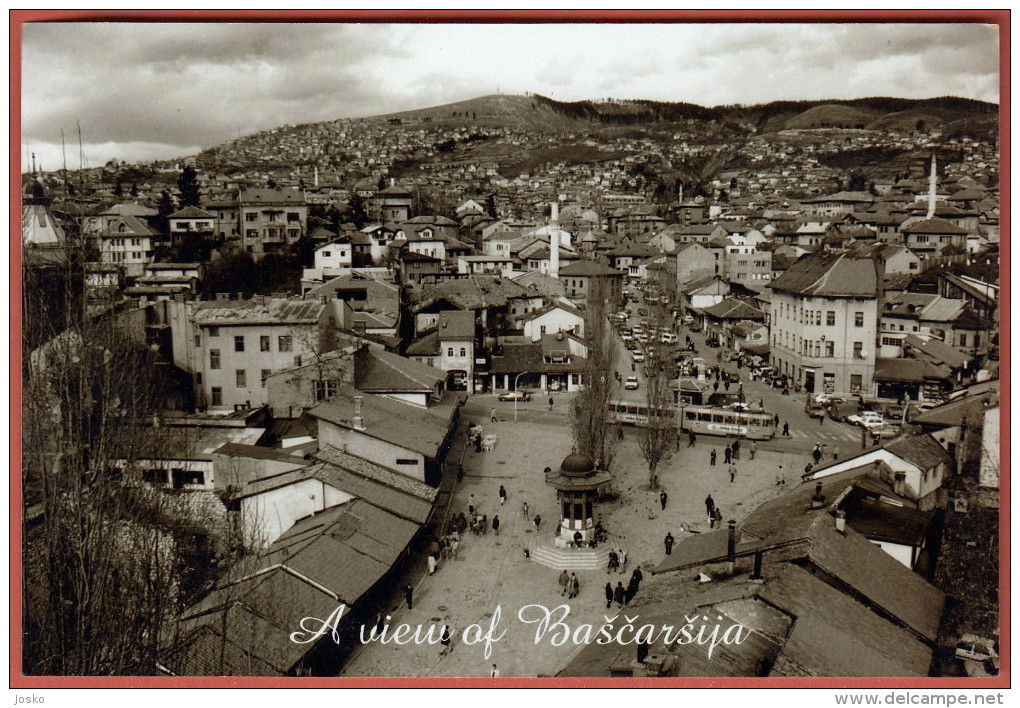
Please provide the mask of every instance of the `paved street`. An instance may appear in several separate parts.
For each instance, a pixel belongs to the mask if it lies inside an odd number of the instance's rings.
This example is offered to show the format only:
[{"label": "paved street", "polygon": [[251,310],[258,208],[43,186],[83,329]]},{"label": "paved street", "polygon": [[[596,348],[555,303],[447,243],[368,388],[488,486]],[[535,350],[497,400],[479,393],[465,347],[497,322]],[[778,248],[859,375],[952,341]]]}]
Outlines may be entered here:
[{"label": "paved street", "polygon": [[[550,542],[557,523],[555,491],[544,484],[543,468],[556,467],[571,450],[570,394],[557,393],[550,413],[547,396],[518,406],[518,423],[513,423],[513,403],[497,402],[493,395],[473,396],[464,408],[459,437],[471,420],[500,438],[494,450],[477,454],[469,447],[464,454],[465,478],[452,490],[451,513],[465,512],[471,502],[490,518],[500,515],[501,535],[464,533],[458,559],[442,562],[434,576],[427,576],[422,562],[415,565],[408,580],[416,586],[414,608],[408,611],[398,592],[390,600],[391,624],[451,623],[455,630],[452,654],[440,657],[440,645],[404,646],[369,644],[356,650],[342,672],[344,676],[488,676],[492,663],[497,663],[503,676],[532,676],[555,673],[578,650],[574,646],[552,647],[547,641],[534,645],[534,627],[517,621],[518,608],[535,602],[551,608],[563,602],[557,583],[558,572],[526,559],[523,549]],[[703,498],[710,492],[726,518],[740,519],[779,491],[778,478],[796,479],[789,467],[801,469],[807,454],[792,456],[760,447],[755,460],[747,460],[746,448],[736,466],[739,474],[731,484],[723,461],[722,446],[729,439],[701,436],[693,449],[683,444],[659,469],[660,486],[669,494],[666,509],[662,510],[657,492],[647,488],[647,466],[639,450],[639,428],[626,428],[612,467],[614,489],[621,495],[617,501],[597,507],[615,545],[625,547],[629,557],[627,573],[611,577],[626,584],[635,565],[654,565],[664,558],[663,538],[668,531],[682,543],[681,523],[696,531],[708,530]],[[581,592],[571,603],[571,623],[601,622],[605,608],[604,587],[609,576],[602,570],[578,572]],[[483,645],[463,645],[460,633],[473,622],[487,629],[497,606],[501,606],[503,639],[493,644],[491,658],[485,659]],[[520,513],[522,501],[528,500],[531,515],[540,514],[543,520],[540,532]],[[464,445],[458,443],[451,452],[447,473],[454,475]],[[499,506],[498,489],[502,483],[509,494],[505,507]],[[718,452],[718,465],[709,466],[709,454],[714,447]],[[491,408],[496,407],[498,422],[490,422]]]}]

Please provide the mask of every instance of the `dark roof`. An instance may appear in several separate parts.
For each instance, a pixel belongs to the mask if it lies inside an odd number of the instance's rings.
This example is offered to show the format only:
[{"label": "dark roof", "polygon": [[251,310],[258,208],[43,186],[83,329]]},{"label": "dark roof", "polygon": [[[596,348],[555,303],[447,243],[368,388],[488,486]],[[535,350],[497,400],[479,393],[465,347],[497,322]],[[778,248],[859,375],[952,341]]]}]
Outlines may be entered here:
[{"label": "dark roof", "polygon": [[544,366],[541,343],[531,343],[510,344],[503,342],[501,355],[492,355],[491,373],[509,373],[532,372],[538,371]]},{"label": "dark roof", "polygon": [[925,340],[913,334],[908,334],[903,341],[905,345],[916,350],[925,358],[936,364],[944,364],[950,368],[957,369],[965,367],[970,361],[972,357],[959,350],[936,339]]},{"label": "dark roof", "polygon": [[560,269],[559,273],[561,277],[591,277],[614,276],[623,276],[624,272],[594,261],[582,260],[578,260]]},{"label": "dark roof", "polygon": [[354,397],[358,393],[352,389],[347,389],[336,396],[309,411],[312,416],[331,423],[421,454],[430,459],[437,459],[449,429],[448,423],[426,409],[374,395],[362,396],[361,416],[364,428],[359,430],[354,427],[355,404]]},{"label": "dark roof", "polygon": [[293,300],[277,298],[272,298],[261,301],[252,300],[242,301],[213,301],[200,303],[194,315],[195,324],[210,326],[270,324],[298,325],[297,324],[317,324],[325,306],[322,302],[315,300]]},{"label": "dark roof", "polygon": [[908,358],[876,358],[874,378],[880,381],[888,381],[920,383],[927,379],[952,380],[952,371],[946,367],[937,365],[925,360]]},{"label": "dark roof", "polygon": [[440,344],[438,334],[435,330],[431,330],[409,344],[405,353],[409,356],[439,356],[440,352]]},{"label": "dark roof", "polygon": [[902,233],[907,234],[915,233],[926,234],[960,235],[967,234],[968,231],[951,222],[937,217],[918,220],[900,229]]},{"label": "dark roof", "polygon": [[504,307],[511,299],[530,297],[534,296],[525,287],[507,278],[492,276],[474,275],[467,278],[448,280],[425,289],[421,293],[414,308],[416,312],[436,302],[445,301],[461,309],[468,310],[475,310],[493,307]]},{"label": "dark roof", "polygon": [[466,340],[473,341],[475,337],[475,313],[471,310],[450,310],[438,312],[437,329],[438,338],[442,341],[449,340]]},{"label": "dark roof", "polygon": [[720,302],[703,310],[704,314],[716,319],[737,320],[764,320],[764,313],[752,306],[740,300],[732,298],[727,298]]},{"label": "dark roof", "polygon": [[239,204],[244,205],[250,205],[259,203],[304,205],[306,201],[304,192],[293,188],[270,189],[263,188],[261,189],[246,189],[241,191],[239,195]]},{"label": "dark roof", "polygon": [[963,425],[965,418],[969,425],[974,425],[984,414],[985,410],[998,405],[999,401],[999,390],[982,391],[976,395],[967,395],[944,403],[926,412],[911,417],[910,422],[917,425],[944,427]]},{"label": "dark roof", "polygon": [[355,355],[355,385],[359,390],[367,392],[431,392],[435,390],[436,384],[446,380],[446,372],[393,353],[370,347],[364,347]]},{"label": "dark roof", "polygon": [[197,207],[189,205],[179,211],[172,213],[168,216],[169,219],[192,218],[204,218],[211,219],[215,218],[213,215]]},{"label": "dark roof", "polygon": [[240,457],[291,463],[297,465],[305,465],[310,464],[303,457],[290,454],[280,449],[260,446],[236,443],[228,443],[213,451],[213,455],[223,455],[229,457]]},{"label": "dark roof", "polygon": [[951,456],[931,435],[924,434],[911,436],[901,437],[885,444],[881,447],[923,470],[931,469],[941,464],[947,464],[952,462]]},{"label": "dark roof", "polygon": [[877,276],[873,260],[865,258],[852,258],[842,253],[821,252],[807,255],[799,259],[771,283],[772,290],[810,296],[847,297],[875,297],[877,293]]}]

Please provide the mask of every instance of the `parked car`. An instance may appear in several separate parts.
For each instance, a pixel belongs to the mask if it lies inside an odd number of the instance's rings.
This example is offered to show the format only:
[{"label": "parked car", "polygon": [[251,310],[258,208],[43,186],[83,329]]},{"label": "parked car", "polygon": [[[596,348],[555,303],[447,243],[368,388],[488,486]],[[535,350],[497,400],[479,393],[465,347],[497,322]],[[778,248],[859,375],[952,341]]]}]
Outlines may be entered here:
[{"label": "parked car", "polygon": [[831,419],[842,422],[851,422],[848,420],[850,416],[859,415],[860,409],[857,402],[847,402],[835,403],[828,406],[828,414]]},{"label": "parked car", "polygon": [[625,381],[624,388],[628,390],[635,390],[639,388],[639,383],[637,377],[633,376],[629,376]]},{"label": "parked car", "polygon": [[884,424],[884,420],[881,414],[874,411],[864,411],[864,412],[846,417],[848,422],[866,427],[873,427]]},{"label": "parked car", "polygon": [[885,413],[886,417],[892,420],[898,421],[902,421],[904,412],[904,407],[899,404],[894,404],[887,407]]},{"label": "parked car", "polygon": [[517,401],[526,402],[530,400],[530,395],[527,391],[510,391],[502,393],[498,397],[498,401]]},{"label": "parked car", "polygon": [[970,634],[964,634],[958,642],[955,651],[956,657],[973,661],[992,663],[996,673],[998,669],[998,655],[996,647],[996,642],[991,639]]},{"label": "parked car", "polygon": [[696,333],[701,332],[701,327],[696,323],[698,322],[692,322],[689,326],[688,328],[690,332],[694,332]]},{"label": "parked car", "polygon": [[645,361],[645,355],[640,351],[633,351],[632,356],[633,362],[640,363]]}]

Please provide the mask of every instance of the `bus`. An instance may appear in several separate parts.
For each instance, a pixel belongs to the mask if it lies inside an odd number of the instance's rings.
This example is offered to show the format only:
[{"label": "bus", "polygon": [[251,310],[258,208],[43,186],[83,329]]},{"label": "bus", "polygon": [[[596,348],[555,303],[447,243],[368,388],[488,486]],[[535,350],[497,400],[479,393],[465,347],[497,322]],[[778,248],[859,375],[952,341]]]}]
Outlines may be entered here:
[{"label": "bus", "polygon": [[[702,434],[743,437],[749,439],[764,440],[771,439],[775,433],[773,414],[760,411],[738,410],[707,405],[688,405],[681,408],[679,416],[675,405],[659,410],[655,416],[669,418],[674,426],[679,419],[678,429],[682,431]],[[646,403],[622,401],[610,401],[609,406],[609,422],[616,424],[627,424],[641,427],[649,425],[649,407]]]}]

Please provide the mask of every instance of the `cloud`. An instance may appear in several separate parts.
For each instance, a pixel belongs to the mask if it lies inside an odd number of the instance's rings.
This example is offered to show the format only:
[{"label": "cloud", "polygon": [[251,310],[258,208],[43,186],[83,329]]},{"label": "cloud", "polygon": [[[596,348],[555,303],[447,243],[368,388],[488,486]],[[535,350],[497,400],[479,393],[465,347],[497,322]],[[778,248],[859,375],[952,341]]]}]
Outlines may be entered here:
[{"label": "cloud", "polygon": [[573,25],[538,24],[166,23],[43,23],[24,26],[22,115],[24,143],[58,145],[60,130],[71,131],[79,120],[86,141],[97,145],[179,145],[181,154],[249,132],[284,124],[381,114],[440,104],[496,92],[538,92],[566,101],[612,97],[692,102],[707,105],[879,95],[925,97],[951,94],[997,101],[998,54],[996,29],[976,24],[595,24]]}]

